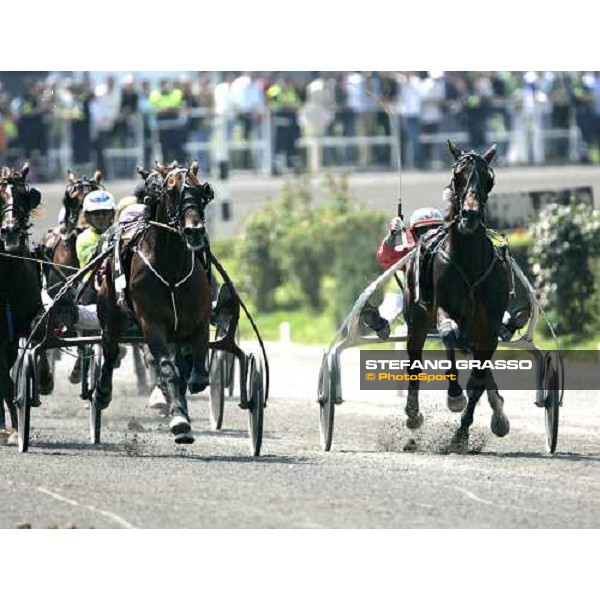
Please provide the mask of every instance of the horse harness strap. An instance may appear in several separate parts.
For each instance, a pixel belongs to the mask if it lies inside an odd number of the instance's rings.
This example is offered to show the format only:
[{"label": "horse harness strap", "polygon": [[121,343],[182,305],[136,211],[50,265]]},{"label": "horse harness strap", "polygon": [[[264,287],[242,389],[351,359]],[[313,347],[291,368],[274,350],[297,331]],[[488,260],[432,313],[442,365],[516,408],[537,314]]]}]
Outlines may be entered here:
[{"label": "horse harness strap", "polygon": [[491,273],[496,263],[500,260],[496,251],[494,251],[494,257],[487,269],[474,283],[471,283],[461,267],[452,259],[447,251],[442,248],[438,250],[438,253],[450,263],[458,272],[469,289],[469,296],[471,300],[474,300],[475,291],[478,286],[484,282]]},{"label": "horse harness strap", "polygon": [[192,276],[195,268],[195,253],[191,252],[191,267],[189,273],[177,283],[171,284],[159,274],[141,250],[138,245],[133,251],[138,254],[149,269],[169,290],[171,298],[174,316],[174,331],[177,331],[178,327],[179,321],[175,298],[175,294],[176,290]]}]

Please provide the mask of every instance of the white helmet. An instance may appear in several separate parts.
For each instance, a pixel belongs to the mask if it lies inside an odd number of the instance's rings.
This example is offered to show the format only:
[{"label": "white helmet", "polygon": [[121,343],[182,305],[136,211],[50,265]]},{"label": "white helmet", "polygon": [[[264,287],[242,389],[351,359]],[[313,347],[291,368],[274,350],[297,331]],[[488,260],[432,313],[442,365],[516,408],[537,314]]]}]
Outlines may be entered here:
[{"label": "white helmet", "polygon": [[114,197],[108,192],[104,190],[97,190],[91,192],[86,195],[83,204],[83,209],[84,213],[100,211],[106,211],[110,210],[115,211],[116,205]]}]

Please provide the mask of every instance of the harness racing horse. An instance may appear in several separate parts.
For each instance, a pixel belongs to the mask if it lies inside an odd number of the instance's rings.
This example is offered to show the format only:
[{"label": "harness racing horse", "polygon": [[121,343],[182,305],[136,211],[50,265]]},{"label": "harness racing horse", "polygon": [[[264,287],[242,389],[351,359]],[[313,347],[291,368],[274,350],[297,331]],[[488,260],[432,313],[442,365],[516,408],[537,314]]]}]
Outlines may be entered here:
[{"label": "harness racing horse", "polygon": [[[169,404],[171,417],[170,428],[176,443],[192,443],[191,426],[185,392],[198,393],[208,386],[207,360],[211,306],[211,287],[204,266],[198,256],[208,243],[204,219],[204,209],[213,196],[211,186],[198,180],[198,163],[194,162],[189,168],[156,166],[163,179],[163,188],[156,214],[156,222],[148,223],[135,240],[125,267],[128,276],[126,289],[127,299],[155,362],[159,384]],[[95,395],[96,408],[102,410],[110,403],[112,394],[112,375],[118,352],[118,343],[126,325],[126,316],[118,301],[115,283],[115,255],[108,262],[106,273],[98,295],[98,314],[103,330],[102,346],[104,359]]]},{"label": "harness racing horse", "polygon": [[4,166],[0,174],[0,211],[1,217],[0,242],[0,430],[6,430],[4,404],[8,409],[13,430],[17,427],[17,413],[14,404],[14,384],[10,372],[17,358],[20,338],[29,335],[32,321],[43,308],[41,296],[41,278],[38,263],[26,260],[33,257],[28,246],[31,212],[40,204],[41,194],[37,189],[28,187],[25,182],[29,167],[26,162],[19,173]]},{"label": "harness racing horse", "polygon": [[[431,236],[436,238],[430,273],[434,302],[426,307],[415,298],[415,263],[411,268],[405,301],[408,332],[407,348],[410,361],[421,360],[423,344],[434,320],[452,366],[447,374],[458,375],[455,359],[455,348],[471,345],[474,360],[483,362],[491,359],[497,347],[503,317],[509,302],[509,277],[502,258],[487,234],[484,221],[485,205],[494,183],[494,176],[490,164],[496,152],[495,144],[482,155],[461,150],[448,141],[449,149],[455,161],[452,167],[451,197],[448,202],[443,237]],[[462,452],[467,447],[469,428],[473,421],[475,406],[485,389],[493,412],[491,427],[493,434],[501,437],[509,433],[509,422],[503,410],[503,403],[490,368],[473,368],[467,386],[467,401],[457,378],[450,381],[447,400],[450,411],[462,413],[460,426],[453,439],[453,448]],[[409,381],[406,410],[408,427],[415,430],[424,422],[418,403],[419,381]],[[409,374],[418,374],[420,370],[414,369]]]},{"label": "harness racing horse", "polygon": [[[48,293],[52,298],[63,284],[66,278],[74,273],[69,268],[79,269],[80,265],[77,257],[76,246],[77,235],[84,229],[85,225],[82,213],[83,201],[90,192],[101,189],[102,173],[98,170],[91,179],[85,177],[79,178],[70,170],[68,176],[68,182],[62,202],[64,212],[61,225],[48,231],[42,239],[41,246],[47,259],[57,268],[44,268]],[[81,381],[83,362],[82,358],[83,348],[78,350],[78,357],[69,376],[69,381],[75,385]],[[52,393],[53,383],[53,378],[46,383],[40,381],[40,392],[45,395]],[[77,332],[67,331],[68,336],[74,337]]]}]

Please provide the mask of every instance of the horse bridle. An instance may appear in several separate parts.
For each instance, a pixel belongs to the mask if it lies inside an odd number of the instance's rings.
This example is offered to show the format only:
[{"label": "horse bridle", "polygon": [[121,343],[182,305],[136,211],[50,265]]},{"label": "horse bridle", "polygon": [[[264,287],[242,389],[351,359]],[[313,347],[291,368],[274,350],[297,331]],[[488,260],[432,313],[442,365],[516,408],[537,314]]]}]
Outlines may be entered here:
[{"label": "horse bridle", "polygon": [[[12,199],[12,203],[2,207],[0,211],[1,220],[0,227],[0,238],[4,241],[6,230],[4,223],[5,214],[12,213],[14,222],[16,223],[20,238],[24,241],[30,235],[29,232],[33,225],[30,220],[30,210],[23,207],[16,203],[16,193],[11,190]],[[22,188],[18,193],[19,196],[23,195],[29,197],[31,189],[20,179],[15,180],[13,177],[0,179],[0,186],[12,186]]]},{"label": "horse bridle", "polygon": [[[90,179],[83,177],[84,178],[78,179],[67,187],[67,191],[71,200],[74,200],[70,195],[70,190],[78,190],[80,189],[84,191],[83,198],[93,191],[104,189],[104,187],[94,179]],[[73,204],[73,208],[70,212],[68,218],[69,224],[73,230],[76,229],[77,223],[83,206],[83,202],[77,199]],[[87,187],[89,189],[85,191]]]},{"label": "horse bridle", "polygon": [[[173,174],[179,174],[183,175],[183,185],[178,189],[179,195],[176,205],[166,212],[167,224],[178,231],[182,235],[183,233],[181,223],[183,218],[187,211],[194,209],[198,210],[202,223],[205,224],[204,210],[207,204],[206,193],[204,189],[196,188],[187,183],[187,179],[190,172],[187,168],[176,167],[170,171],[165,178],[165,183]],[[163,188],[163,193],[167,194],[171,191]],[[201,192],[203,197],[198,200],[197,195]]]},{"label": "horse bridle", "polygon": [[[463,211],[462,205],[474,177],[475,181],[478,194],[478,199],[481,205],[482,217],[489,194],[493,188],[495,183],[495,177],[493,169],[490,167],[483,157],[474,152],[468,152],[463,154],[453,163],[452,168],[453,175],[451,183],[451,187],[453,194],[453,200],[455,212],[455,218],[460,216]],[[456,185],[456,178],[459,168],[464,167],[467,163],[471,163],[472,167],[460,196],[457,192]],[[484,166],[490,177],[490,181],[484,190],[483,188],[477,163],[479,163]]]}]

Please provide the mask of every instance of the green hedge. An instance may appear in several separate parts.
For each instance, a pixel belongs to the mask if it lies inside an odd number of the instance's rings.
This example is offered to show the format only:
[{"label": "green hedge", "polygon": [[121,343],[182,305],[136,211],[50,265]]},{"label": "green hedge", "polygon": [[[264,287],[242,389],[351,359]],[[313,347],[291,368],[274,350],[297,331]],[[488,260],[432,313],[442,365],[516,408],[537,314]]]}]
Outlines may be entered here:
[{"label": "green hedge", "polygon": [[550,205],[541,212],[538,222],[531,229],[534,242],[530,253],[530,264],[542,305],[549,313],[559,335],[568,334],[582,336],[592,333],[598,321],[597,310],[598,302],[594,259],[600,250],[600,212],[591,209],[586,205],[573,203],[567,206]]},{"label": "green hedge", "polygon": [[267,312],[285,308],[292,309],[302,305],[311,307],[314,312],[331,311],[337,322],[341,321],[360,292],[379,272],[375,257],[377,245],[384,233],[387,214],[370,209],[350,196],[346,178],[328,175],[324,183],[326,200],[317,205],[307,180],[299,179],[286,184],[281,199],[266,205],[251,215],[245,225],[243,235],[237,246],[236,258],[240,265],[244,288],[257,310]]}]

